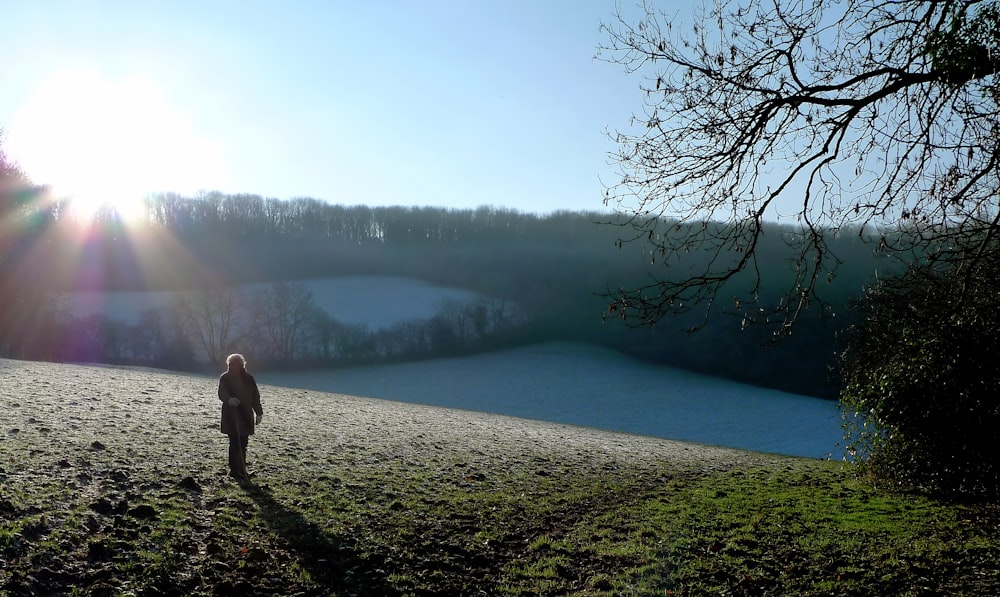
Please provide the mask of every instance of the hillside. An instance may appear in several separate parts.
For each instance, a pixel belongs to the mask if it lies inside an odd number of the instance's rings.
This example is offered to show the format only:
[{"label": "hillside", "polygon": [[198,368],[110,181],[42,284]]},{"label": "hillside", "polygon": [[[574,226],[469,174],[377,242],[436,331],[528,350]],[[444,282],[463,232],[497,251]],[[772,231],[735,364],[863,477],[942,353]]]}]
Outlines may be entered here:
[{"label": "hillside", "polygon": [[[137,365],[176,370],[195,370],[196,361],[216,362],[237,342],[256,346],[252,362],[292,368],[340,367],[376,361],[390,362],[467,355],[552,341],[586,342],[651,362],[803,395],[836,398],[839,392],[837,333],[850,323],[848,304],[878,271],[885,274],[886,258],[873,255],[866,238],[842,231],[829,241],[829,253],[845,263],[823,286],[813,307],[800,314],[793,336],[771,343],[784,317],[771,311],[794,286],[793,248],[786,244],[795,227],[771,225],[759,248],[766,278],[747,271],[720,288],[716,306],[691,296],[676,304],[678,312],[651,327],[646,318],[620,320],[620,293],[646,286],[668,273],[640,244],[621,241],[636,232],[594,212],[562,212],[542,217],[489,207],[471,210],[333,205],[314,200],[278,201],[251,196],[211,194],[194,199],[167,195],[149,199],[149,220],[126,225],[111,217],[92,222],[87,234],[57,217],[56,205],[34,215],[34,224],[9,240],[0,268],[0,358]],[[360,329],[349,315],[362,303],[375,308],[389,290],[370,301],[373,288],[341,295],[334,304],[320,304],[300,284],[355,276],[405,278],[477,298],[476,302],[433,310],[419,326],[388,313],[393,329]],[[107,316],[100,301],[109,292],[132,294],[143,291],[157,296],[154,310]],[[688,252],[669,272],[697,271],[712,262],[712,249]],[[68,293],[97,295],[96,307],[73,314],[64,302]],[[665,229],[697,235],[702,226],[663,221]],[[745,326],[751,313],[771,313],[762,324]],[[232,329],[210,322],[224,319],[233,322]],[[171,292],[185,300],[161,302]]]},{"label": "hillside", "polygon": [[[775,498],[794,487],[823,504],[814,532],[864,539],[864,526],[841,527],[834,515],[897,517],[911,511],[920,524],[878,529],[880,547],[898,554],[917,548],[927,558],[925,542],[932,539],[956,559],[934,585],[942,589],[973,578],[993,588],[1000,587],[993,564],[997,554],[995,517],[963,521],[961,531],[940,525],[960,520],[939,504],[905,498],[880,499],[877,511],[866,510],[873,494],[844,477],[838,465],[470,412],[262,385],[265,420],[250,445],[248,464],[255,478],[240,486],[225,475],[225,438],[219,432],[215,379],[148,370],[0,360],[0,558],[5,564],[0,579],[5,595],[448,594],[615,594],[671,586],[683,593],[688,567],[719,551],[717,582],[747,585],[738,571],[749,566],[759,587],[786,588],[785,594],[815,594],[816,582],[834,583],[838,566],[855,571],[843,587],[919,582],[909,570],[882,568],[866,574],[863,567],[884,565],[853,544],[826,543],[824,565],[832,576],[818,580],[807,563],[817,556],[807,542],[787,547],[788,513],[748,516],[745,509],[775,508]],[[767,549],[774,561],[733,563],[731,545],[718,539],[749,523],[756,540],[768,542],[783,520],[786,524]],[[796,552],[803,570],[789,572],[773,546]],[[741,503],[762,491],[769,506]],[[739,549],[755,558],[760,554],[746,544]]]}]

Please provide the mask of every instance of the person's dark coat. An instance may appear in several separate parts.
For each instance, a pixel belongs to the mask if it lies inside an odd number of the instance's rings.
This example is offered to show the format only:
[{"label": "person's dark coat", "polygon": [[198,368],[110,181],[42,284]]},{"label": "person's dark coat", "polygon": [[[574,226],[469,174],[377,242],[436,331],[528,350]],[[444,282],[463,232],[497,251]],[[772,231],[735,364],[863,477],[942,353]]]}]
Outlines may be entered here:
[{"label": "person's dark coat", "polygon": [[[263,414],[258,386],[253,376],[244,370],[240,374],[227,371],[220,376],[218,394],[222,407],[220,430],[222,434],[247,436],[254,434],[254,412],[258,415]],[[240,401],[239,406],[234,407],[229,405],[230,397],[237,397]]]}]

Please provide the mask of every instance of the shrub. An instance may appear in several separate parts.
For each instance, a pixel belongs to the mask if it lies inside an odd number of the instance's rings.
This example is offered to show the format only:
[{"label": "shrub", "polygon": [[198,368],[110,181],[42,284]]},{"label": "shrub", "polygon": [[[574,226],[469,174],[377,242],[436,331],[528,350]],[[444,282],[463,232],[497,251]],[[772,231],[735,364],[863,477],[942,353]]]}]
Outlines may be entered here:
[{"label": "shrub", "polygon": [[848,456],[879,478],[904,486],[949,493],[998,494],[998,472],[994,452],[1000,432],[1000,363],[996,362],[1000,337],[1000,268],[997,263],[984,263],[970,269],[924,263],[911,268],[900,276],[882,281],[868,291],[854,308],[859,320],[850,328],[841,363],[845,383],[841,398]]}]

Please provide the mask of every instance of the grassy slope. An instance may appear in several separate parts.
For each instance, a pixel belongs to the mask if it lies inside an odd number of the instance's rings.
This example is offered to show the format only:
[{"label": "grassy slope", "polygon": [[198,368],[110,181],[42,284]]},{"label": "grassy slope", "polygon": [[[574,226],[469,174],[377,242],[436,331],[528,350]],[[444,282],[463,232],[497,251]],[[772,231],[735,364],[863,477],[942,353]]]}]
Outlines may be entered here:
[{"label": "grassy slope", "polygon": [[218,433],[214,380],[150,371],[0,361],[0,593],[7,595],[431,594],[916,595],[1000,595],[1000,513],[994,504],[963,505],[877,491],[854,480],[840,464],[719,449],[494,416],[264,386],[265,422],[251,442],[249,462],[257,477],[249,484],[234,484],[224,475],[225,438]]}]

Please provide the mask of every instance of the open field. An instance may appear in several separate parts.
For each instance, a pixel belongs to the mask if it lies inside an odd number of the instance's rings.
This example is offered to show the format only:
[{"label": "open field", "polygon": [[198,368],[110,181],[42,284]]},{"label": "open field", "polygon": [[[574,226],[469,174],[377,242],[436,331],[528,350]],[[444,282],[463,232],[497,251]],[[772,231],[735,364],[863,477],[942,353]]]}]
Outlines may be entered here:
[{"label": "open field", "polygon": [[1000,510],[993,504],[953,504],[910,495],[882,493],[853,479],[840,463],[776,456],[506,417],[270,386],[262,382],[265,419],[249,446],[250,483],[238,484],[225,475],[226,438],[219,433],[215,379],[159,371],[0,360],[0,595],[536,595],[1000,595]]}]

